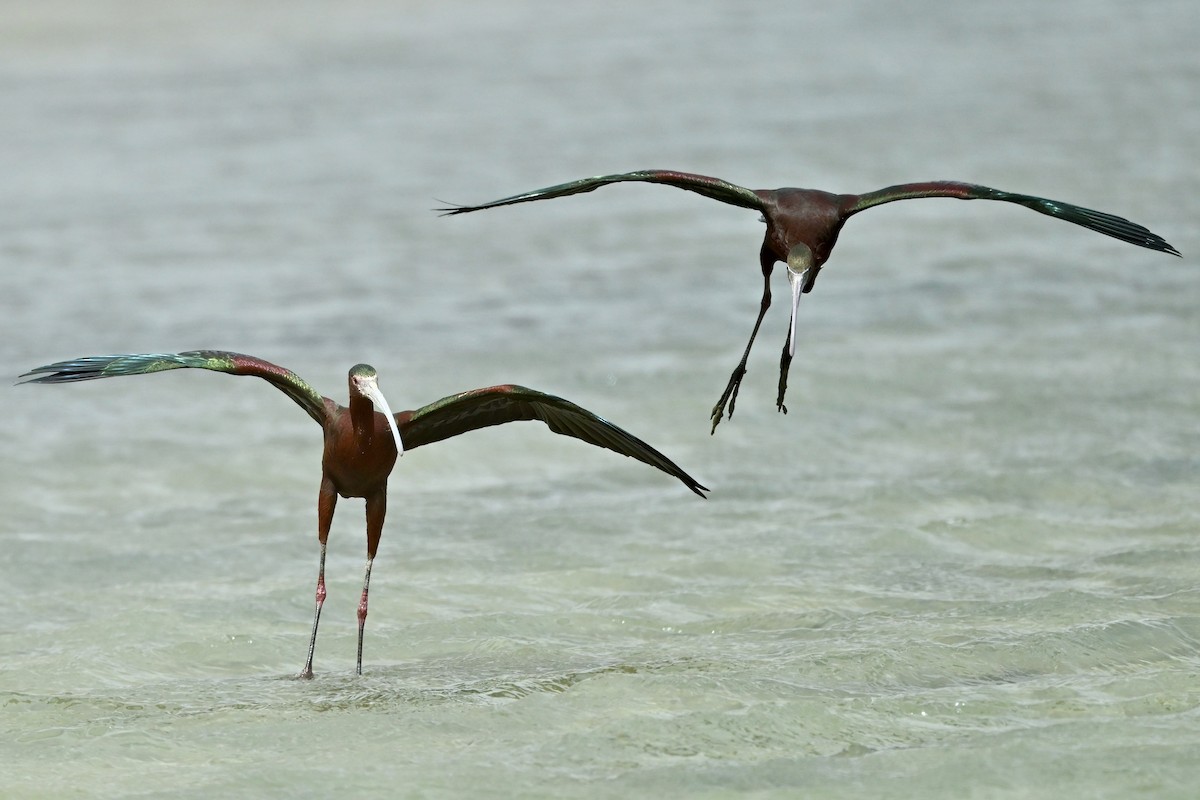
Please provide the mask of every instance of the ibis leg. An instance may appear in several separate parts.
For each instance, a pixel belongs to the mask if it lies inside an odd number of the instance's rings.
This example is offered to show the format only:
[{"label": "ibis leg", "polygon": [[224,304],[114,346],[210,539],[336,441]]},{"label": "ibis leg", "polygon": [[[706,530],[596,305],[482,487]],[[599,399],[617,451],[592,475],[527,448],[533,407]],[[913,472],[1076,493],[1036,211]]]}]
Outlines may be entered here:
[{"label": "ibis leg", "polygon": [[789,337],[785,344],[781,355],[777,402],[777,409],[786,415],[788,410],[784,403],[784,398],[786,391],[788,374],[792,357],[792,350],[790,346],[790,339],[791,335],[789,331]]},{"label": "ibis leg", "polygon": [[314,617],[305,666],[298,677],[308,679],[313,677],[312,667],[319,621],[321,612],[326,596],[326,589],[324,576],[327,542],[337,498],[336,490],[329,478],[323,477],[318,504],[318,516],[320,551],[319,567],[316,591]]},{"label": "ibis leg", "polygon": [[728,404],[728,416],[732,417],[736,403],[736,399],[742,379],[746,373],[749,354],[766,313],[771,303],[770,274],[770,264],[764,267],[764,283],[759,312],[746,348],[725,389],[711,413],[712,428],[710,433],[713,433],[723,417]]},{"label": "ibis leg", "polygon": [[365,623],[368,611],[368,602],[369,584],[373,562],[380,541],[386,510],[386,485],[376,493],[366,498],[367,548],[367,557],[362,592],[358,609],[358,634],[356,672],[362,675],[362,653]]},{"label": "ibis leg", "polygon": [[366,565],[362,592],[357,612],[358,628],[356,671],[358,675],[362,675],[362,654],[365,623],[368,611],[368,591],[373,559],[368,559]]}]

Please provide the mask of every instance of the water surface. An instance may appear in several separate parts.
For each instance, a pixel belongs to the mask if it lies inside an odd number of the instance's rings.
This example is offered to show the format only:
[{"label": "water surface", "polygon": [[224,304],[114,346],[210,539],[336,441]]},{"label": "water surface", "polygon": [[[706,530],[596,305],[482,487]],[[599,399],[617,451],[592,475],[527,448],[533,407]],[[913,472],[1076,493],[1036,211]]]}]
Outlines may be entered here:
[{"label": "water surface", "polygon": [[[81,354],[223,348],[268,357],[341,399],[349,365],[372,362],[394,407],[413,407],[464,388],[514,381],[567,396],[649,440],[714,489],[705,503],[659,473],[527,425],[487,431],[407,454],[393,477],[388,523],[374,573],[364,677],[353,676],[354,617],[364,552],[361,503],[343,500],[335,520],[315,681],[289,680],[302,663],[311,613],[320,437],[314,425],[269,385],[198,372],[3,391],[0,540],[0,793],[6,797],[269,796],[666,796],[1191,797],[1200,772],[1197,306],[1198,18],[1189,3],[608,3],[588,9],[549,3],[136,3],[9,3],[0,37],[0,375]],[[786,311],[769,314],[733,419],[709,437],[707,415],[741,352],[759,302],[756,215],[664,187],[625,185],[562,201],[443,220],[429,211],[441,201],[476,202],[581,176],[650,167],[699,171],[750,186],[863,191],[902,181],[952,177],[1097,207],[1147,224],[1186,254],[1179,261],[1005,205],[936,200],[890,205],[852,220],[803,312],[786,418],[772,404]]]}]

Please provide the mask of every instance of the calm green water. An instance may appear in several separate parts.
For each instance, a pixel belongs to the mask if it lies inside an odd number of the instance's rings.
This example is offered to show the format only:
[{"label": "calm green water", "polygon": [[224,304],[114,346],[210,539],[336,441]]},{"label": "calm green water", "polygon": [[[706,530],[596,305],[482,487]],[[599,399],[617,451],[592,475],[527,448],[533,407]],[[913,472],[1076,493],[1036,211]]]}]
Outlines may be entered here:
[{"label": "calm green water", "polygon": [[[405,455],[393,477],[389,518],[373,575],[363,677],[353,676],[355,616],[364,547],[361,502],[342,501],[335,520],[315,681],[290,680],[304,661],[315,576],[319,430],[265,383],[191,371],[71,386],[5,388],[0,436],[0,797],[413,796],[1193,797],[1200,774],[1200,572],[1197,212],[1200,18],[1189,3],[614,3],[584,10],[553,3],[143,4],[106,2],[8,4],[0,39],[0,376],[75,355],[216,347],[252,353],[287,366],[338,398],[350,364],[372,362],[394,407],[411,408],[458,390],[511,380],[567,396],[646,438],[714,489],[706,503],[655,471],[524,424],[486,431]],[[852,192],[932,177],[969,180],[1101,208],[1145,223],[1186,254],[1175,260],[1001,204],[922,201],[875,209],[850,223],[815,292],[805,299],[786,418],[772,404],[786,311],[769,315],[733,419],[710,438],[706,418],[745,342],[759,301],[756,216],[661,186],[622,186],[567,200],[445,220],[428,211],[440,202],[476,202],[581,176],[649,167],[695,170],[754,187],[797,185]]]}]

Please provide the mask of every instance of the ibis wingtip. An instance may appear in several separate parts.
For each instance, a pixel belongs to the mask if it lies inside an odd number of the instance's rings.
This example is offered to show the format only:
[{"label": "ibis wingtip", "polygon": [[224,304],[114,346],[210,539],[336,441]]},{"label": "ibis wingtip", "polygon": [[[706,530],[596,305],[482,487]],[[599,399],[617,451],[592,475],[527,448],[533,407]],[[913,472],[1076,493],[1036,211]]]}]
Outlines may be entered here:
[{"label": "ibis wingtip", "polygon": [[13,386],[44,382],[52,382],[54,377],[54,371],[48,367],[38,367],[19,375]]},{"label": "ibis wingtip", "polygon": [[430,209],[435,212],[440,212],[438,216],[448,216],[462,214],[475,209],[465,205],[452,203],[435,198],[436,202],[444,205]]}]

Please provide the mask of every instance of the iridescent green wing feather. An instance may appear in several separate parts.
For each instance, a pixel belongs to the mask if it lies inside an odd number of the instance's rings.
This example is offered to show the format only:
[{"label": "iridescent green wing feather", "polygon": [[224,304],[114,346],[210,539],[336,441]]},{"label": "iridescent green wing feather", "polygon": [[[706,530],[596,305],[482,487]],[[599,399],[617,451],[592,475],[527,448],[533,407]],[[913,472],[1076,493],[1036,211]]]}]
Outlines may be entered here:
[{"label": "iridescent green wing feather", "polygon": [[472,207],[466,205],[435,209],[447,215],[461,214],[484,209],[590,192],[604,185],[621,182],[646,182],[670,185],[706,196],[724,203],[763,212],[763,201],[754,191],[719,179],[690,173],[662,170],[644,170],[626,173],[591,177],[531,191]]},{"label": "iridescent green wing feather", "polygon": [[516,385],[502,385],[472,390],[444,398],[414,411],[404,411],[395,415],[406,450],[486,427],[518,421],[541,420],[552,431],[631,457],[675,477],[701,497],[706,489],[663,454],[642,440],[583,408],[562,398]]},{"label": "iridescent green wing feather", "polygon": [[293,372],[261,359],[238,353],[208,350],[200,350],[171,354],[128,354],[85,357],[38,367],[20,377],[40,376],[25,382],[32,383],[61,383],[131,375],[137,375],[184,368],[194,368],[262,378],[283,392],[320,424],[324,424],[326,413],[324,398]]},{"label": "iridescent green wing feather", "polygon": [[980,185],[947,181],[934,181],[896,185],[858,196],[848,209],[847,216],[877,205],[899,200],[929,197],[945,197],[961,199],[981,199],[1015,203],[1047,215],[1067,221],[1138,246],[1179,256],[1179,252],[1162,238],[1142,226],[1115,215],[1040,197],[1007,192]]}]

